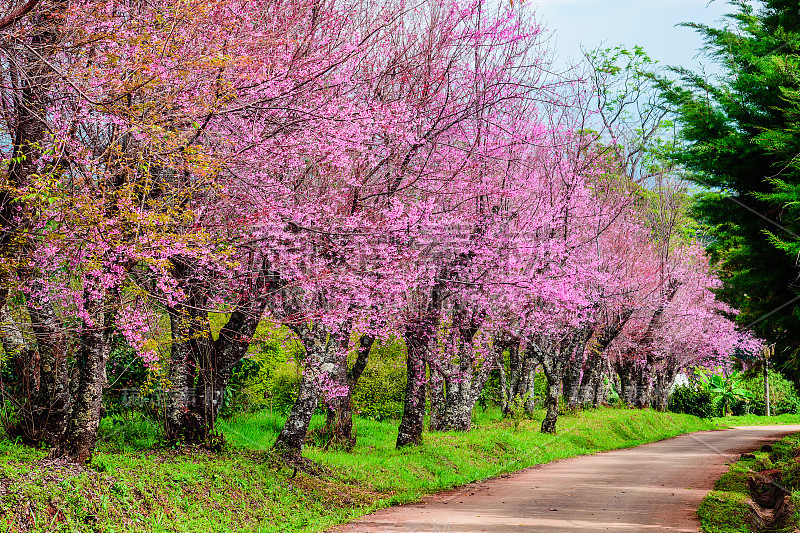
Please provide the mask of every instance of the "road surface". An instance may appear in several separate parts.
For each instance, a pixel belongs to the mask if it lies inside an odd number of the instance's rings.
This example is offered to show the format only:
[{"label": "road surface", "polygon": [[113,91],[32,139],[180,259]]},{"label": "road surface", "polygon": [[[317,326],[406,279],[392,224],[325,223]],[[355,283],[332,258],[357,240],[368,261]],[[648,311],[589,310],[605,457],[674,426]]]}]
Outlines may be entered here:
[{"label": "road surface", "polygon": [[800,425],[750,427],[695,433],[633,448],[568,459],[524,470],[515,474],[469,485],[460,489],[427,497],[419,503],[385,509],[334,529],[330,533],[437,533],[608,532],[698,532],[700,526],[695,514],[703,498],[716,481],[741,454],[800,430]]}]

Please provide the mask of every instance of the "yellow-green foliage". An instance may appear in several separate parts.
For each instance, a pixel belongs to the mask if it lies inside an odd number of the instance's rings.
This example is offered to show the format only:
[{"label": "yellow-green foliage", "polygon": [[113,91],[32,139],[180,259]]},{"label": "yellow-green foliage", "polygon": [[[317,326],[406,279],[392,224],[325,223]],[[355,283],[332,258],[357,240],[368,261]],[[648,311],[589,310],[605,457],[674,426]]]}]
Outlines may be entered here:
[{"label": "yellow-green foliage", "polygon": [[[295,399],[303,370],[299,364],[304,355],[302,345],[294,341],[287,329],[261,324],[249,357],[260,364],[261,370],[246,382],[243,393],[250,395],[250,404],[266,406],[283,411],[291,406]],[[353,406],[357,413],[367,418],[379,420],[399,417],[402,413],[405,382],[405,347],[401,341],[391,340],[383,342],[376,341],[370,354],[368,364],[353,392]],[[354,350],[349,357],[349,363],[352,368],[356,354]]]},{"label": "yellow-green foliage", "polygon": [[268,405],[273,408],[284,409],[292,405],[296,398],[299,385],[302,375],[298,366],[294,363],[289,362],[285,362],[277,365],[271,372],[267,380],[253,387],[253,391],[263,390],[261,397],[265,399]]},{"label": "yellow-green foliage", "polygon": [[371,351],[369,362],[353,392],[353,406],[357,413],[366,418],[380,420],[399,418],[402,414],[406,376],[405,361],[405,346],[400,340],[391,340],[383,343],[376,343]]},{"label": "yellow-green foliage", "polygon": [[257,328],[246,357],[256,363],[258,371],[248,376],[237,393],[248,398],[246,404],[252,407],[267,407],[285,409],[293,403],[296,397],[301,374],[299,363],[303,357],[304,351],[302,345],[294,339],[293,334],[285,327],[276,325],[267,321],[262,321]]},{"label": "yellow-green foliage", "polygon": [[390,362],[378,361],[366,368],[358,384],[354,389],[353,406],[357,414],[369,419],[381,420],[397,418],[402,414],[406,372],[404,368],[399,368]]}]

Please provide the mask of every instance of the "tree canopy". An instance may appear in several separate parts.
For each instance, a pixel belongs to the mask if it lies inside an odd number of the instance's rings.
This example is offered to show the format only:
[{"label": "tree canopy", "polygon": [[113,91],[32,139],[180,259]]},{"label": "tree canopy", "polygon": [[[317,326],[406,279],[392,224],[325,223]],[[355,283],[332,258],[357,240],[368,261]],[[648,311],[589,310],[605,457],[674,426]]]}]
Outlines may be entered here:
[{"label": "tree canopy", "polygon": [[705,52],[721,66],[722,74],[711,78],[676,66],[677,81],[662,80],[662,94],[676,111],[682,143],[671,156],[686,169],[686,178],[703,189],[694,207],[694,215],[707,226],[708,250],[721,268],[722,287],[717,290],[718,297],[741,311],[736,318],[737,323],[778,344],[775,357],[782,371],[800,379],[800,301],[798,297],[798,202],[800,198],[799,147],[798,126],[800,94],[800,2],[793,0],[763,0],[755,6],[741,0],[731,2],[735,9],[727,18],[729,24],[721,28],[692,23],[684,24],[702,34],[705,42]]}]

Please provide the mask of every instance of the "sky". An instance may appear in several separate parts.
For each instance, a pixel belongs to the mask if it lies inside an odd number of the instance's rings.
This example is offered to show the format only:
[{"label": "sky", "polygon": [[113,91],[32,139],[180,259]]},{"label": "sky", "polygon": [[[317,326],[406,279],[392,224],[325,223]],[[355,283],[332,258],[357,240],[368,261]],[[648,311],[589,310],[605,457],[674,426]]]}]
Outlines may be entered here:
[{"label": "sky", "polygon": [[663,65],[681,65],[696,70],[701,63],[707,66],[707,72],[713,73],[718,72],[707,58],[695,57],[703,43],[699,36],[691,29],[675,26],[682,22],[700,22],[714,26],[724,26],[723,15],[732,11],[733,7],[722,0],[714,0],[709,4],[708,0],[527,0],[535,9],[539,20],[550,30],[554,30],[555,50],[563,64],[568,64],[569,57],[577,60],[581,57],[580,44],[589,49],[622,45],[629,48],[640,44],[650,57]]}]

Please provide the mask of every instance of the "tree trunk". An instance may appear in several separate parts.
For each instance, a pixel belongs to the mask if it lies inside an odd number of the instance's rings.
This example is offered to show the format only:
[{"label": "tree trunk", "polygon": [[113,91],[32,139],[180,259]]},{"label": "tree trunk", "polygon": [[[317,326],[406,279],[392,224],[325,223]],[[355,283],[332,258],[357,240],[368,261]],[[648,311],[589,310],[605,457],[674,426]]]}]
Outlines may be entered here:
[{"label": "tree trunk", "polygon": [[348,370],[347,365],[346,348],[343,352],[343,357],[340,357],[340,362],[335,371],[334,378],[337,384],[345,389],[346,393],[342,396],[338,396],[329,402],[326,423],[326,433],[331,436],[331,441],[347,450],[352,449],[356,443],[356,436],[353,432],[353,423],[352,400],[353,391],[367,365],[369,354],[375,339],[374,335],[362,334],[359,340],[356,359],[352,368]]},{"label": "tree trunk", "polygon": [[99,311],[94,313],[96,324],[85,329],[81,334],[80,343],[77,353],[78,377],[79,383],[65,439],[62,446],[54,452],[56,456],[64,456],[74,462],[83,464],[88,462],[91,458],[95,447],[101,414],[103,388],[106,384],[106,374],[105,369],[110,349],[110,342],[108,312]]},{"label": "tree trunk", "polygon": [[196,443],[204,442],[209,434],[204,415],[205,409],[197,405],[200,400],[197,394],[195,386],[196,372],[199,361],[195,360],[199,351],[191,349],[203,339],[199,337],[191,338],[193,335],[200,336],[201,328],[188,326],[186,317],[170,311],[170,319],[173,340],[171,348],[170,366],[168,374],[171,387],[165,403],[166,440],[173,442]]},{"label": "tree trunk", "polygon": [[352,427],[353,422],[350,404],[352,396],[352,390],[348,381],[348,365],[347,361],[348,347],[346,344],[339,352],[331,377],[334,384],[344,392],[339,395],[327,401],[325,434],[329,438],[327,445],[333,444],[349,450],[355,445],[355,439],[353,438]]},{"label": "tree trunk", "polygon": [[527,363],[527,369],[525,372],[524,386],[517,395],[519,398],[525,398],[524,407],[526,414],[531,415],[535,412],[535,385],[537,370],[537,366],[530,358]]},{"label": "tree trunk", "polygon": [[[299,389],[298,397],[294,404],[274,446],[275,449],[284,454],[297,457],[301,455],[310,422],[318,403],[320,393],[317,381],[321,372],[319,369],[312,370],[307,368],[303,376]],[[322,356],[317,354],[314,358]]]},{"label": "tree trunk", "polygon": [[[510,342],[504,345],[509,351],[509,364],[508,375],[506,379],[504,368],[501,375],[504,379],[501,385],[503,396],[503,402],[502,409],[505,416],[511,415],[511,406],[514,401],[525,401],[525,411],[530,415],[535,408],[534,393],[536,366],[535,358],[527,352],[520,353],[519,342]],[[502,369],[504,363],[500,359],[499,364]]]},{"label": "tree trunk", "polygon": [[396,447],[400,448],[410,445],[418,445],[422,443],[422,438],[425,410],[426,359],[429,347],[434,335],[435,327],[431,320],[424,319],[419,323],[414,323],[406,325],[405,338],[407,349],[407,375],[403,415],[399,428]]},{"label": "tree trunk", "polygon": [[181,281],[187,296],[185,301],[167,309],[169,317],[172,342],[168,375],[171,386],[165,401],[165,436],[168,441],[192,444],[205,443],[212,428],[209,428],[205,395],[198,389],[199,374],[211,364],[210,352],[212,348],[210,323],[206,312],[208,299],[204,285],[195,271],[195,266],[180,258],[172,258],[174,276]]},{"label": "tree trunk", "polygon": [[657,372],[653,391],[652,395],[653,399],[653,407],[660,412],[666,412],[668,407],[669,394],[675,381],[677,374],[677,370],[667,368],[662,370],[661,372]]},{"label": "tree trunk", "polygon": [[353,422],[351,402],[352,400],[352,393],[348,390],[345,396],[338,397],[334,399],[329,403],[326,415],[326,433],[329,437],[329,444],[333,444],[346,450],[350,450],[356,445],[356,437],[353,432]]},{"label": "tree trunk", "polygon": [[594,376],[593,385],[593,395],[591,400],[592,406],[597,407],[606,403],[607,403],[611,385],[606,386],[604,376],[610,376],[611,374],[609,364],[607,360],[603,360],[601,370]]},{"label": "tree trunk", "polygon": [[649,365],[639,366],[636,375],[635,402],[635,406],[640,409],[649,408],[651,400],[652,382]]},{"label": "tree trunk", "polygon": [[578,353],[584,352],[590,329],[587,325],[586,327],[575,328],[566,338],[554,342],[546,338],[539,341],[530,338],[528,348],[541,365],[547,381],[547,385],[545,402],[546,414],[541,426],[541,433],[555,433],[557,420],[559,412],[559,400],[567,364]]},{"label": "tree trunk", "polygon": [[2,316],[4,335],[3,345],[6,352],[14,358],[16,368],[22,378],[17,400],[20,404],[19,421],[9,432],[12,436],[20,436],[24,441],[35,445],[43,443],[54,446],[61,442],[65,434],[72,402],[69,386],[70,382],[67,339],[63,328],[58,322],[51,304],[47,302],[33,302],[35,296],[29,294],[28,311],[31,321],[31,326],[36,342],[31,346],[26,346],[22,335],[6,307],[2,309]]},{"label": "tree trunk", "polygon": [[274,446],[279,452],[292,456],[300,457],[311,419],[319,401],[321,391],[319,385],[323,371],[322,366],[326,360],[326,352],[324,342],[317,339],[310,346],[306,345],[307,358],[306,367],[299,387],[298,396],[282,429]]},{"label": "tree trunk", "polygon": [[617,338],[632,315],[634,309],[624,309],[596,328],[588,343],[589,349],[584,364],[580,390],[578,397],[581,404],[586,405],[590,404],[596,407],[605,401],[605,393],[603,385],[603,375],[608,363],[606,352],[611,343]]},{"label": "tree trunk", "polygon": [[571,410],[577,408],[584,363],[584,354],[575,352],[574,357],[568,361],[563,386],[563,395],[568,406]]},{"label": "tree trunk", "polygon": [[585,362],[578,398],[579,404],[583,406],[592,405],[597,407],[599,398],[598,390],[602,385],[602,378],[603,358],[599,355],[590,353]]},{"label": "tree trunk", "polygon": [[309,329],[306,325],[292,327],[301,339],[306,350],[306,367],[299,387],[298,396],[276,441],[274,448],[281,453],[290,457],[299,458],[306,438],[312,417],[321,397],[323,383],[335,383],[333,378],[341,352],[344,337],[349,334],[349,328],[344,328],[340,331],[329,334],[327,327],[320,323],[314,323]]},{"label": "tree trunk", "polygon": [[636,389],[635,363],[627,361],[619,361],[614,365],[618,379],[619,386],[618,391],[620,400],[630,407],[635,407]]},{"label": "tree trunk", "polygon": [[440,354],[435,364],[429,365],[432,383],[438,374],[442,375],[444,387],[434,383],[430,390],[443,392],[444,397],[439,399],[431,395],[431,429],[443,431],[468,431],[471,427],[473,409],[503,350],[502,346],[493,347],[479,366],[475,344],[475,339],[483,320],[483,313],[474,314],[469,312],[462,302],[457,302],[454,308],[453,323],[445,350],[451,353]]},{"label": "tree trunk", "polygon": [[506,413],[509,405],[508,384],[506,376],[505,365],[501,354],[500,358],[498,371],[499,377],[499,385],[501,393],[501,412]]},{"label": "tree trunk", "polygon": [[[6,173],[7,185],[0,193],[0,255],[12,263],[31,246],[26,230],[31,224],[31,208],[17,197],[12,189],[26,187],[33,176],[48,171],[38,168],[41,147],[50,136],[45,120],[51,96],[50,91],[54,77],[47,61],[55,52],[55,46],[60,36],[61,15],[66,6],[65,0],[56,0],[31,21],[29,46],[24,49],[10,50],[14,59],[10,66],[14,97],[14,118],[16,122],[13,134],[11,160]],[[17,367],[25,374],[27,391],[21,402],[20,423],[10,431],[19,435],[29,442],[56,445],[62,440],[66,430],[71,404],[66,338],[50,303],[30,302],[39,295],[30,295],[28,301],[33,331],[36,338],[36,349],[25,346],[22,337],[4,338],[3,344],[7,349],[9,342],[18,344],[19,350],[5,353],[16,358]],[[22,279],[36,279],[38,273],[32,268],[23,267],[16,270]],[[5,309],[7,291],[3,290],[2,304]],[[4,337],[13,331],[9,328],[3,327]],[[2,318],[5,322],[12,317],[8,314]],[[13,327],[13,319],[8,324]]]},{"label": "tree trunk", "polygon": [[536,356],[543,369],[547,383],[545,394],[544,405],[546,412],[540,428],[541,433],[555,434],[557,421],[559,414],[559,401],[561,397],[561,387],[562,387],[565,362],[564,357],[558,346],[552,346],[545,350],[540,347],[529,346],[529,348]]},{"label": "tree trunk", "polygon": [[449,388],[446,400],[446,408],[441,430],[446,431],[468,431],[471,427],[472,412],[475,404],[470,393],[469,383],[455,380]]},{"label": "tree trunk", "polygon": [[[42,430],[41,441],[53,446],[61,441],[66,431],[72,403],[69,387],[69,376],[67,342],[61,326],[60,328],[50,304],[44,304],[38,313],[31,313],[32,328],[36,336],[40,368],[39,389],[32,403],[40,413],[39,423]],[[105,373],[105,362],[101,370]]]},{"label": "tree trunk", "polygon": [[634,350],[630,350],[620,357],[626,376],[620,375],[621,382],[631,390],[625,391],[625,402],[631,407],[646,408],[650,406],[652,390],[652,377],[651,372],[655,362],[654,333],[661,322],[667,307],[677,294],[681,284],[678,280],[670,279],[662,290],[663,299],[655,310],[642,336],[640,349],[646,357],[645,364],[637,364],[636,360],[642,360]]},{"label": "tree trunk", "polygon": [[427,387],[430,406],[430,418],[429,422],[431,431],[445,431],[446,406],[447,390],[449,386],[446,375],[440,370],[439,365],[429,365],[428,370],[429,376],[427,382]]},{"label": "tree trunk", "polygon": [[176,279],[180,279],[187,294],[187,300],[169,309],[172,339],[171,360],[169,375],[172,386],[166,405],[166,433],[168,439],[188,443],[217,445],[212,438],[215,434],[215,425],[234,366],[245,357],[253,336],[272,295],[269,286],[277,281],[264,263],[250,286],[250,293],[240,301],[220,331],[217,340],[212,340],[208,313],[209,291],[197,266],[190,260],[180,256],[171,258]]},{"label": "tree trunk", "polygon": [[471,345],[471,334],[467,345],[467,336],[462,336],[461,349],[461,359],[454,371],[447,386],[446,393],[444,419],[440,430],[451,431],[467,431],[471,430],[472,416],[476,403],[488,380],[492,371],[497,365],[498,360],[502,355],[502,348],[494,349],[489,353],[476,372],[472,369],[475,362],[475,353]]},{"label": "tree trunk", "polygon": [[559,412],[560,386],[560,382],[556,379],[548,379],[548,383],[546,389],[546,394],[544,403],[546,411],[545,417],[541,423],[541,433],[555,434],[556,430],[556,425]]}]

